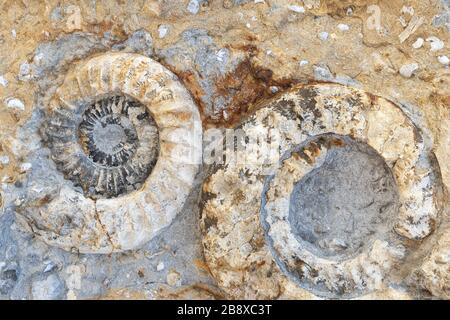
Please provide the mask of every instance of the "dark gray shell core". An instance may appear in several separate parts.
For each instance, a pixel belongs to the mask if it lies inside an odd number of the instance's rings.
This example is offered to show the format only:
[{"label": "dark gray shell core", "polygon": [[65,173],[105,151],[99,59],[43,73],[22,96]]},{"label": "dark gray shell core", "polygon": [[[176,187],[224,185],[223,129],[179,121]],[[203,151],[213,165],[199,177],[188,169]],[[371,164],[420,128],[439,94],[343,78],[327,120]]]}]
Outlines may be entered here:
[{"label": "dark gray shell core", "polygon": [[387,233],[393,226],[393,219],[398,213],[399,201],[396,183],[390,169],[386,164],[384,160],[375,150],[365,143],[354,140],[347,136],[326,135],[316,139],[315,143],[325,143],[330,144],[330,139],[341,142],[330,146],[323,164],[311,171],[296,183],[290,196],[289,221],[293,232],[316,256],[330,258],[347,258],[357,253],[363,248],[371,244],[372,236],[378,233]]},{"label": "dark gray shell core", "polygon": [[52,157],[58,168],[66,178],[82,188],[85,196],[93,198],[110,198],[119,196],[140,188],[151,172],[156,163],[159,151],[159,138],[158,129],[154,120],[143,104],[123,94],[106,97],[102,97],[82,106],[80,114],[61,109],[53,112],[49,115],[48,120],[44,125],[42,131],[45,144],[51,149]]}]

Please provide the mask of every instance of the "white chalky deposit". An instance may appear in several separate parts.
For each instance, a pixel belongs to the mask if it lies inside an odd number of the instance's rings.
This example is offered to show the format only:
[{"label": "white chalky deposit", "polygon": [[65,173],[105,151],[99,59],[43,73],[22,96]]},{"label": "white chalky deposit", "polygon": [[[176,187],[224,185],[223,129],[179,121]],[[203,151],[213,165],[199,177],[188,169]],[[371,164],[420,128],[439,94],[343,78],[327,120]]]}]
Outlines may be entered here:
[{"label": "white chalky deposit", "polygon": [[440,39],[434,36],[426,38],[428,39],[425,40],[430,43],[430,51],[435,52],[443,49],[445,45],[443,41]]},{"label": "white chalky deposit", "polygon": [[406,64],[400,67],[399,73],[404,77],[407,78],[411,78],[415,72],[419,69],[419,65],[416,63],[412,63],[410,64]]},{"label": "white chalky deposit", "polygon": [[290,5],[288,6],[289,10],[293,11],[297,13],[304,13],[305,11],[304,7],[303,7],[296,5]]},{"label": "white chalky deposit", "polygon": [[346,24],[339,24],[338,27],[339,30],[342,31],[346,31],[350,30],[350,27]]},{"label": "white chalky deposit", "polygon": [[447,66],[450,64],[450,59],[446,56],[439,56],[438,59],[439,62],[444,65]]},{"label": "white chalky deposit", "polygon": [[158,29],[158,34],[159,38],[163,38],[168,34],[169,30],[169,26],[165,25],[160,25]]},{"label": "white chalky deposit", "polygon": [[7,78],[6,80],[4,76],[0,75],[0,85],[4,86],[2,87],[7,87],[8,83],[8,82]]},{"label": "white chalky deposit", "polygon": [[5,102],[8,108],[20,110],[22,111],[25,110],[25,106],[23,101],[17,98],[7,98]]},{"label": "white chalky deposit", "polygon": [[418,49],[422,47],[425,41],[424,39],[419,37],[413,44],[414,45],[412,45],[414,49]]}]

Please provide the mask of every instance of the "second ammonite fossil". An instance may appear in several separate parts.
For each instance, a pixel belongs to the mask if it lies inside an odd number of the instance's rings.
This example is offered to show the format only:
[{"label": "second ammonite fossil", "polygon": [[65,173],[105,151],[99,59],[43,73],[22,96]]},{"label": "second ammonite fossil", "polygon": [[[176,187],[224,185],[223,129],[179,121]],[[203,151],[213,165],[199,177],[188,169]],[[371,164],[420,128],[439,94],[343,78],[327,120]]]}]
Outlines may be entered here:
[{"label": "second ammonite fossil", "polygon": [[335,84],[320,84],[296,87],[267,102],[262,102],[255,113],[235,128],[234,151],[203,184],[204,202],[202,214],[203,243],[209,268],[221,287],[231,296],[237,298],[272,298],[301,296],[303,288],[321,297],[354,297],[380,288],[392,278],[404,259],[420,244],[420,240],[433,233],[438,224],[441,207],[441,193],[440,174],[431,152],[424,143],[420,131],[398,106],[391,102],[360,90]]}]

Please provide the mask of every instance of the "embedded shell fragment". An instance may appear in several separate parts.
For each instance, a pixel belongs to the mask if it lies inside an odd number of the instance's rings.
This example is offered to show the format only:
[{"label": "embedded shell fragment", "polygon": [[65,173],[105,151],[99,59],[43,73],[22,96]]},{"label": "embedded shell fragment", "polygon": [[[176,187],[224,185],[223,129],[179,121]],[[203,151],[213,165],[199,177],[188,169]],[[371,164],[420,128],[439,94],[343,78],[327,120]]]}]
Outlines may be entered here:
[{"label": "embedded shell fragment", "polygon": [[[203,191],[206,199],[202,213],[202,227],[205,256],[211,271],[221,287],[231,296],[237,298],[258,298],[297,297],[305,294],[303,289],[321,297],[352,297],[381,288],[391,277],[395,268],[409,255],[411,243],[429,236],[438,224],[442,201],[439,171],[413,122],[393,103],[360,90],[333,84],[319,84],[295,88],[260,106],[257,111],[237,128],[241,131],[237,138],[237,151],[204,182]],[[349,184],[338,196],[346,196],[345,202],[356,204],[355,208],[326,207],[324,215],[331,215],[326,210],[343,211],[336,221],[352,221],[342,227],[333,225],[333,217],[327,218],[312,210],[307,211],[309,216],[296,222],[292,215],[308,209],[300,206],[292,213],[293,200],[297,201],[315,189],[319,170],[323,170],[321,184],[329,188],[343,188],[340,179]],[[362,145],[348,150],[361,152],[380,169],[371,169],[367,161],[355,164],[356,158],[347,158],[338,164],[333,149],[342,149],[353,144]],[[277,142],[282,157],[268,153],[264,146],[268,142]],[[354,187],[363,185],[358,180],[368,179],[369,192]],[[335,204],[330,196],[340,190],[326,190],[328,203]],[[323,173],[324,166],[334,170],[330,176]],[[297,185],[311,183],[296,194]],[[350,177],[341,175],[339,165],[343,166]],[[321,218],[314,229],[315,213]],[[357,174],[365,170],[372,170],[367,173]],[[378,198],[374,192],[382,192]]]},{"label": "embedded shell fragment", "polygon": [[51,157],[65,179],[52,193],[42,194],[37,206],[24,206],[21,213],[36,234],[49,244],[84,253],[107,253],[137,248],[157,235],[159,231],[168,226],[181,209],[189,193],[201,160],[201,146],[202,132],[199,114],[190,96],[172,73],[151,59],[137,54],[121,53],[107,53],[81,62],[69,71],[47,108],[47,121],[41,129],[45,147],[49,147]]}]

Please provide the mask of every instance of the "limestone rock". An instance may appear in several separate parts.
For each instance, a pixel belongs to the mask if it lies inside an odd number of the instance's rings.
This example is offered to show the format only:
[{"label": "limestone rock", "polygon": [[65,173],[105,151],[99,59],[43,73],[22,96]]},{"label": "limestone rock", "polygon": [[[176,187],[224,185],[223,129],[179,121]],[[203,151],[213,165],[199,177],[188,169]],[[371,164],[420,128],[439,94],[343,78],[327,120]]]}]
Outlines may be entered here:
[{"label": "limestone rock", "polygon": [[[411,1],[324,0],[119,1],[23,1],[7,1],[1,4],[0,65],[0,299],[212,299],[255,298],[300,299],[449,299],[449,264],[448,253],[450,166],[450,81],[448,64],[450,32],[449,0]],[[193,154],[199,161],[185,161],[185,154]]]}]

